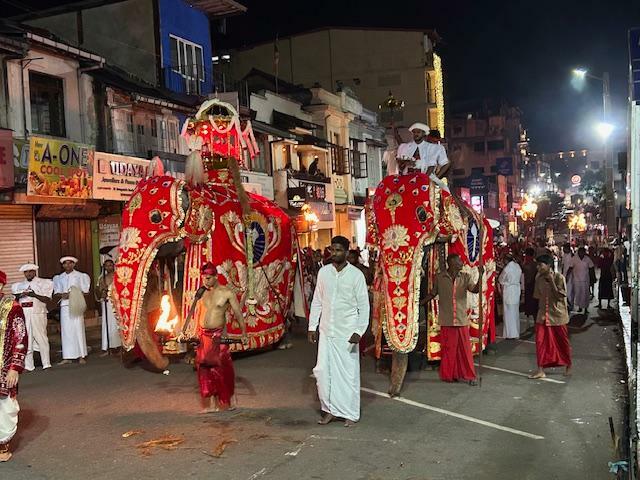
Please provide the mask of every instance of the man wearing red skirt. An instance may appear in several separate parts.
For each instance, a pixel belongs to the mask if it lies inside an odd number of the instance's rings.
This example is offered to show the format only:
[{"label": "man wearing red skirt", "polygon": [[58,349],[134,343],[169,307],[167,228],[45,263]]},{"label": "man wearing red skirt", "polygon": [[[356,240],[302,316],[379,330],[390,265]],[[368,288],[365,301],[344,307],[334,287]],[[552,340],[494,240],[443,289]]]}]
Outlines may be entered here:
[{"label": "man wearing red skirt", "polygon": [[469,327],[469,321],[467,313],[467,292],[476,293],[480,291],[483,271],[483,267],[479,267],[480,273],[478,281],[474,284],[468,274],[462,271],[463,263],[459,255],[451,253],[447,258],[447,270],[438,274],[432,291],[421,303],[426,304],[435,297],[439,296],[438,311],[438,318],[441,329],[441,344],[442,354],[439,372],[441,380],[448,382],[465,381],[472,385],[476,384],[476,376],[470,342]]},{"label": "man wearing red skirt", "polygon": [[549,255],[543,255],[537,258],[538,274],[535,281],[534,296],[539,302],[535,328],[537,362],[538,368],[537,372],[528,378],[535,379],[545,378],[544,368],[565,366],[565,376],[570,374],[572,362],[571,357],[571,347],[569,340],[567,324],[569,320],[567,302],[567,290],[564,275],[553,271],[554,259]]}]

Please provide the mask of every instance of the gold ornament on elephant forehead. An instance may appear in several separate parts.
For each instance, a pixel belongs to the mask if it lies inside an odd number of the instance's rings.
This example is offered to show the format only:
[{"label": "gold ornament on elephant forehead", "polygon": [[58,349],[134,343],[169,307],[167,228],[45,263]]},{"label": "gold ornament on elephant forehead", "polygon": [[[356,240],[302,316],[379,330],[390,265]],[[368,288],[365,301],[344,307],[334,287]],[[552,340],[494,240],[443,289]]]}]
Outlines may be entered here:
[{"label": "gold ornament on elephant forehead", "polygon": [[392,221],[394,224],[396,220],[395,215],[396,209],[402,205],[403,201],[402,196],[398,193],[393,193],[387,197],[385,204],[385,208],[389,210],[391,215]]}]

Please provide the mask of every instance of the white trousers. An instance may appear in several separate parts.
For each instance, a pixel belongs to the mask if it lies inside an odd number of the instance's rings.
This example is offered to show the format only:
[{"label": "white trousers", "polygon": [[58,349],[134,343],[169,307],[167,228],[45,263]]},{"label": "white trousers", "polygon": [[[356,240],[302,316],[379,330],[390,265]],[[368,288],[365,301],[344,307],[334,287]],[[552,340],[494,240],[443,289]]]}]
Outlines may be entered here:
[{"label": "white trousers", "polygon": [[113,307],[110,301],[101,301],[102,311],[102,342],[101,347],[103,351],[110,349],[121,347],[121,340]]},{"label": "white trousers", "polygon": [[0,444],[8,443],[13,437],[17,430],[19,407],[17,399],[10,397],[0,397]]},{"label": "white trousers", "polygon": [[87,348],[85,331],[84,316],[71,316],[69,310],[69,306],[61,306],[60,312],[61,328],[61,335],[63,355],[63,359],[75,359],[82,358],[87,356]]},{"label": "white trousers", "polygon": [[47,315],[44,313],[32,313],[32,308],[28,307],[23,309],[25,315],[25,319],[28,337],[28,348],[25,360],[25,370],[30,371],[35,369],[33,352],[36,351],[40,352],[42,364],[45,369],[51,367],[49,342],[47,334]]},{"label": "white trousers", "polygon": [[519,304],[511,304],[503,303],[503,315],[504,319],[503,330],[503,338],[519,338],[520,334],[520,319]]},{"label": "white trousers", "polygon": [[312,371],[317,381],[317,387],[322,411],[329,413],[334,416],[354,421],[358,421],[360,417],[360,356],[358,344],[349,344],[348,339],[336,338],[329,338],[321,333],[319,337],[317,363]]}]

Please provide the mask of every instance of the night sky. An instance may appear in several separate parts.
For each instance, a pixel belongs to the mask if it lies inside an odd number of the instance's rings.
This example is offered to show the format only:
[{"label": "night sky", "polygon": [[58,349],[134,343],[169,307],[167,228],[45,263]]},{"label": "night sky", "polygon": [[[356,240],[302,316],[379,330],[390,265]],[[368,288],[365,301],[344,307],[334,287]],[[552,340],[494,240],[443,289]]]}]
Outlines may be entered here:
[{"label": "night sky", "polygon": [[[598,76],[605,70],[611,75],[614,123],[618,126],[618,141],[624,142],[628,72],[627,29],[640,25],[640,0],[610,0],[606,2],[591,2],[580,0],[504,0],[428,1],[407,0],[403,2],[348,0],[301,1],[297,0],[239,0],[249,8],[247,14],[228,19],[229,41],[234,44],[249,44],[255,40],[264,40],[325,26],[359,26],[434,29],[444,38],[438,49],[443,59],[446,101],[491,98],[503,98],[523,109],[534,152],[544,152],[598,146],[592,126],[602,115],[602,86],[598,81],[589,81],[579,89],[572,85],[571,69],[582,65]],[[0,0],[3,14],[23,13],[21,4],[34,9],[66,2],[37,0]]]}]

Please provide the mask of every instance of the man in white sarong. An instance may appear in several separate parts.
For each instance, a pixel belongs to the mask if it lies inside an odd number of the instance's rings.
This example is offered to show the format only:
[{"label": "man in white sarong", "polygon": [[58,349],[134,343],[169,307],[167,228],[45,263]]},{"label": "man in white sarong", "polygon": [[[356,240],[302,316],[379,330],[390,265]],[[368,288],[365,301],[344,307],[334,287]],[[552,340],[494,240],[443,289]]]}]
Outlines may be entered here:
[{"label": "man in white sarong", "polygon": [[360,361],[359,342],[368,327],[370,306],[366,282],[363,273],[356,267],[348,263],[346,258],[350,243],[345,237],[337,236],[332,239],[332,263],[320,269],[311,307],[308,331],[309,342],[318,343],[318,325],[319,337],[317,363],[313,371],[316,380],[323,416],[318,423],[327,424],[336,418],[345,419],[345,426],[352,426],[360,419]]},{"label": "man in white sarong", "polygon": [[86,308],[86,302],[83,296],[90,292],[91,279],[88,274],[74,270],[79,259],[71,256],[65,256],[60,259],[64,272],[53,277],[54,289],[54,300],[59,301],[60,307],[61,335],[62,342],[63,360],[58,364],[62,365],[71,363],[78,358],[80,364],[86,364],[87,349],[84,319],[84,312]]},{"label": "man in white sarong", "polygon": [[503,269],[498,278],[498,282],[501,286],[502,291],[504,315],[503,336],[506,339],[518,339],[520,336],[520,311],[521,282],[522,270],[520,266],[514,259],[513,254],[509,252],[504,258],[508,262]]},{"label": "man in white sarong", "polygon": [[574,255],[569,244],[565,244],[563,247],[563,253],[561,261],[562,267],[562,273],[566,280],[567,293],[567,297],[569,310],[572,310],[573,306],[573,297],[574,293],[573,288],[574,284],[573,280],[573,276],[570,271]]},{"label": "man in white sarong", "polygon": [[24,264],[18,270],[24,274],[25,280],[12,284],[12,292],[23,308],[28,336],[28,348],[25,360],[25,369],[32,372],[35,368],[34,361],[34,351],[39,352],[43,370],[51,367],[49,342],[47,332],[47,302],[51,300],[53,292],[53,284],[52,280],[37,277],[38,264]]},{"label": "man in white sarong", "polygon": [[103,272],[96,290],[96,299],[101,304],[102,316],[102,336],[101,348],[103,352],[102,356],[107,356],[111,353],[116,353],[121,346],[121,340],[117,323],[112,303],[108,295],[110,287],[113,283],[115,268],[113,260],[109,259],[104,261],[103,266]]},{"label": "man in white sarong", "polygon": [[568,272],[573,278],[573,298],[572,305],[579,310],[583,308],[586,314],[590,301],[590,282],[589,269],[596,267],[591,259],[586,254],[586,248],[580,247],[577,255],[572,258],[570,267]]}]

